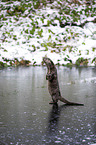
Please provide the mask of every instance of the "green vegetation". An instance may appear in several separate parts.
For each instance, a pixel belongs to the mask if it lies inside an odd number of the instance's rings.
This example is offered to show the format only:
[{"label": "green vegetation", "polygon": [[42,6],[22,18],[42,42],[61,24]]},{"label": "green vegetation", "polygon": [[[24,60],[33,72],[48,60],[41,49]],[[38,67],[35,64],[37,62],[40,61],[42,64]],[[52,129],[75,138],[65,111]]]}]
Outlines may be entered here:
[{"label": "green vegetation", "polygon": [[88,59],[84,59],[83,57],[79,58],[78,58],[76,62],[76,66],[87,66],[88,62]]},{"label": "green vegetation", "polygon": [[96,67],[96,56],[92,61],[92,63],[94,63]]},{"label": "green vegetation", "polygon": [[[83,39],[80,45],[85,46],[86,46],[85,38],[90,38],[94,40],[93,34],[96,34],[96,33],[95,29],[90,35],[84,32],[82,28],[88,23],[88,21],[95,23],[96,23],[96,19],[94,16],[96,15],[95,8],[95,0],[94,0],[87,4],[87,0],[85,2],[78,0],[74,2],[73,1],[65,0],[48,1],[46,0],[32,0],[34,1],[26,0],[1,0],[0,9],[0,17],[1,21],[0,26],[1,30],[0,31],[1,35],[0,42],[0,55],[1,59],[0,64],[1,67],[9,66],[22,65],[29,65],[30,61],[20,58],[17,62],[14,57],[11,61],[11,59],[6,59],[1,52],[7,53],[9,51],[8,48],[5,48],[5,43],[10,43],[10,48],[11,46],[15,46],[19,47],[22,43],[22,48],[26,49],[31,53],[32,53],[38,50],[46,52],[49,51],[52,53],[57,53],[61,55],[62,52],[65,63],[66,61],[67,66],[72,66],[73,64],[72,58],[68,55],[78,53],[78,57],[79,57],[75,63],[77,67],[82,65],[87,66],[89,61],[89,60],[82,57],[82,50],[79,49],[79,44],[77,47],[77,43],[78,43],[80,38],[84,38]],[[55,28],[55,26],[59,26],[60,28],[64,28],[64,32],[57,32]],[[86,56],[90,55],[90,50],[86,48]],[[91,49],[93,53],[96,53],[96,49],[95,47],[91,48]],[[96,64],[96,58],[95,58],[90,62]],[[90,17],[94,19],[91,20],[86,19]],[[37,64],[34,60],[33,65]],[[44,34],[48,35],[47,36],[46,39]],[[48,7],[49,10],[45,11]],[[52,10],[52,12],[51,13],[48,11]],[[74,42],[74,46],[72,43],[69,42]],[[58,65],[60,64],[58,61]],[[18,33],[15,32],[17,31]]]}]

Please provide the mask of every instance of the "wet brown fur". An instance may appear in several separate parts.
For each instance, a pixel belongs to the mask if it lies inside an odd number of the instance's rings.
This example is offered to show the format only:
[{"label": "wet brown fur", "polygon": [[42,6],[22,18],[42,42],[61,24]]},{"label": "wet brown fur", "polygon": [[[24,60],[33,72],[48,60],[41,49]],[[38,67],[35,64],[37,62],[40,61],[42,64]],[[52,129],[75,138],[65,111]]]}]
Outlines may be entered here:
[{"label": "wet brown fur", "polygon": [[68,105],[84,105],[82,104],[71,102],[70,102],[61,96],[60,90],[59,87],[58,79],[57,74],[57,70],[52,60],[46,57],[45,58],[44,56],[43,61],[46,65],[48,70],[46,76],[46,80],[48,80],[48,89],[50,94],[52,98],[52,102],[49,103],[52,104],[57,104],[58,100],[62,101],[63,102]]}]

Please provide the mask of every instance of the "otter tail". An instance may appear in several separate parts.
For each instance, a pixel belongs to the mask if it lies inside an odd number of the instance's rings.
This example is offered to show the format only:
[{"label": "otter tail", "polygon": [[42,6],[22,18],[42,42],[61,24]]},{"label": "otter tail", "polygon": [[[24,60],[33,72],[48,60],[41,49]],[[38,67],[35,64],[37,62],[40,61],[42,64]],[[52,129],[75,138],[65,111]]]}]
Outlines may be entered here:
[{"label": "otter tail", "polygon": [[84,104],[76,103],[67,101],[67,100],[62,97],[61,97],[58,99],[68,105],[77,105],[84,106]]}]

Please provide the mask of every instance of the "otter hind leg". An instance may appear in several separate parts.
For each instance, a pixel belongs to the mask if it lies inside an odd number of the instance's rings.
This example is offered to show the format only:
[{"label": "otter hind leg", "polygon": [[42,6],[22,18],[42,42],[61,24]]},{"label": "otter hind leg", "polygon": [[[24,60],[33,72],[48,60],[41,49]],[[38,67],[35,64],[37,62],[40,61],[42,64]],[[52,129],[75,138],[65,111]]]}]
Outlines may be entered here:
[{"label": "otter hind leg", "polygon": [[58,101],[55,96],[52,96],[52,101],[48,104],[57,104]]}]

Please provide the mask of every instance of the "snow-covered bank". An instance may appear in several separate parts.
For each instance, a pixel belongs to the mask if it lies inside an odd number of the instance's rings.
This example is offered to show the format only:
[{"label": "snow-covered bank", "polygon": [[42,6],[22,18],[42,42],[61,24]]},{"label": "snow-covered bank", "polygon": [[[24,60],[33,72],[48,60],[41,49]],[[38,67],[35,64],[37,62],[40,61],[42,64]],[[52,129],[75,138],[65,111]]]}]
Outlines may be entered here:
[{"label": "snow-covered bank", "polygon": [[[42,7],[41,9],[36,9],[36,12],[32,11],[33,6],[31,1],[27,2],[28,7],[25,9],[23,13],[18,14],[19,12],[13,15],[13,12],[16,6],[21,8],[21,3],[19,2],[8,3],[4,2],[1,3],[2,7],[1,8],[1,12],[2,18],[1,16],[0,35],[0,62],[5,63],[8,65],[14,65],[16,60],[20,61],[21,60],[29,60],[31,65],[41,65],[42,61],[42,57],[46,56],[51,58],[54,62],[56,64],[66,65],[67,64],[72,64],[85,65],[92,66],[96,65],[96,22],[94,23],[93,24],[92,20],[96,19],[96,16],[92,15],[86,16],[85,13],[86,5],[82,5],[78,6],[74,5],[75,4],[69,6],[72,12],[72,15],[70,12],[70,15],[66,14],[62,7],[61,9],[57,8],[56,7],[56,0],[55,2],[51,4],[47,4],[46,7]],[[70,22],[70,23],[74,21],[74,17],[72,16],[74,8],[75,9],[77,13],[78,11],[80,12],[80,16],[78,16],[77,26],[67,25],[65,27],[61,27],[60,25],[61,19],[63,23],[65,20]],[[87,20],[88,21],[90,21],[83,26],[84,27],[80,27],[79,28],[78,23],[82,23]],[[94,9],[94,4],[93,6],[89,6],[88,8]],[[69,9],[66,4],[66,9]],[[82,14],[81,15],[82,8],[83,10]]]}]

